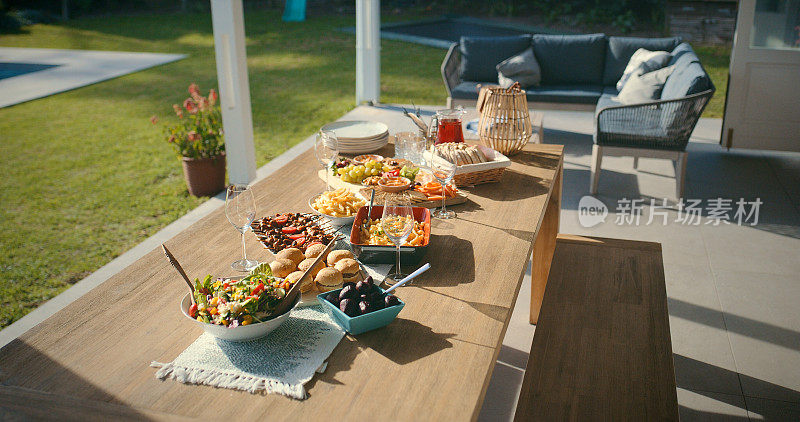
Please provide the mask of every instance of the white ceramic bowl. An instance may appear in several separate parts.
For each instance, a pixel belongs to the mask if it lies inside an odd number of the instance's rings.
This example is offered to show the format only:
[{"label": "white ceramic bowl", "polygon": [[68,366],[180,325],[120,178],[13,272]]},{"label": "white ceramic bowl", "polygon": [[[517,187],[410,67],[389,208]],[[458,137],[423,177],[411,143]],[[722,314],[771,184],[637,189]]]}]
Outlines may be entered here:
[{"label": "white ceramic bowl", "polygon": [[353,216],[345,217],[336,217],[321,213],[314,208],[313,205],[316,200],[321,194],[318,194],[311,197],[308,202],[310,209],[315,213],[324,217],[334,226],[341,226],[348,225],[352,224],[355,218],[355,213]]},{"label": "white ceramic bowl", "polygon": [[180,304],[181,312],[189,319],[200,326],[204,331],[219,339],[230,341],[247,341],[257,339],[265,336],[274,330],[287,320],[292,311],[297,305],[301,296],[298,295],[291,309],[283,314],[272,318],[263,322],[231,328],[221,325],[212,324],[198,321],[187,314],[191,304],[190,293],[187,293],[183,298]]}]

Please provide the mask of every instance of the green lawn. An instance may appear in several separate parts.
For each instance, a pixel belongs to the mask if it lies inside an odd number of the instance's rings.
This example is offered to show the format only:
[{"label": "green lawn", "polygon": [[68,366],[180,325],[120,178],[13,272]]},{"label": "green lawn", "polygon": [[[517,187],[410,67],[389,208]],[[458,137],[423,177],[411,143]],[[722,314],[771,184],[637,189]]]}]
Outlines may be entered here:
[{"label": "green lawn", "polygon": [[[6,326],[203,202],[187,195],[179,163],[163,139],[161,129],[150,124],[149,117],[156,113],[163,123],[172,121],[171,105],[186,99],[188,83],[197,82],[204,92],[217,85],[210,15],[191,15],[162,15],[81,19],[58,25],[34,25],[25,34],[0,36],[0,46],[160,52],[189,54],[187,59],[76,90],[0,110],[0,165],[5,170],[0,186],[0,275],[0,327]],[[257,160],[259,167],[314,132],[321,125],[339,117],[354,106],[355,66],[354,36],[335,31],[337,27],[354,25],[354,17],[313,17],[304,23],[282,23],[278,12],[246,12],[248,59]],[[438,70],[445,51],[418,45],[382,40],[382,102],[395,103],[443,104],[446,94]],[[699,48],[699,52],[719,91],[705,115],[715,117],[721,116],[728,56],[725,49]]]}]

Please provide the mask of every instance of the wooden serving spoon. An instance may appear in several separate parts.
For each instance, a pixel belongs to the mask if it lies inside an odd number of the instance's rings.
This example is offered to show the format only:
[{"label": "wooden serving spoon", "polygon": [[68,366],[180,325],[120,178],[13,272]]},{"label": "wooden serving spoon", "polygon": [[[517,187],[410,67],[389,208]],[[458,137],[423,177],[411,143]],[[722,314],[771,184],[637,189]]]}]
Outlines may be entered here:
[{"label": "wooden serving spoon", "polygon": [[194,306],[195,303],[194,294],[194,287],[182,267],[179,263],[167,248],[164,244],[161,244],[162,249],[168,259],[170,263],[179,273],[185,281],[189,287],[191,293],[190,296],[191,302]]}]

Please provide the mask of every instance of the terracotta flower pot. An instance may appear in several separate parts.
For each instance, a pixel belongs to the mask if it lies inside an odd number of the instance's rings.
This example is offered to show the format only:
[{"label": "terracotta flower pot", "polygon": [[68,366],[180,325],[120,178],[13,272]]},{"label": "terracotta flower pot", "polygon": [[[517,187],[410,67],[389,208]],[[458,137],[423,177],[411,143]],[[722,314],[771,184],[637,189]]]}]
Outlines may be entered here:
[{"label": "terracotta flower pot", "polygon": [[194,196],[211,196],[223,190],[225,186],[226,161],[224,153],[223,155],[213,158],[194,158],[182,157],[182,165],[185,178],[189,193]]}]

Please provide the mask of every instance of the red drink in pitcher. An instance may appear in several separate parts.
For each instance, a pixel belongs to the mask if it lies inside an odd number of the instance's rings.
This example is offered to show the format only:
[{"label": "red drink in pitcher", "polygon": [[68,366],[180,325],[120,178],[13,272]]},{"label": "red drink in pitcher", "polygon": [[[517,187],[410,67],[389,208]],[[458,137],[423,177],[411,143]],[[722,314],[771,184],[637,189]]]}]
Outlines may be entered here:
[{"label": "red drink in pitcher", "polygon": [[437,139],[435,144],[450,142],[464,142],[462,127],[462,115],[465,114],[464,110],[460,108],[456,109],[440,110],[436,112],[437,122],[438,120],[437,135]]},{"label": "red drink in pitcher", "polygon": [[461,119],[441,119],[438,123],[438,128],[436,144],[451,142],[464,142],[464,139],[462,129],[462,123]]}]

